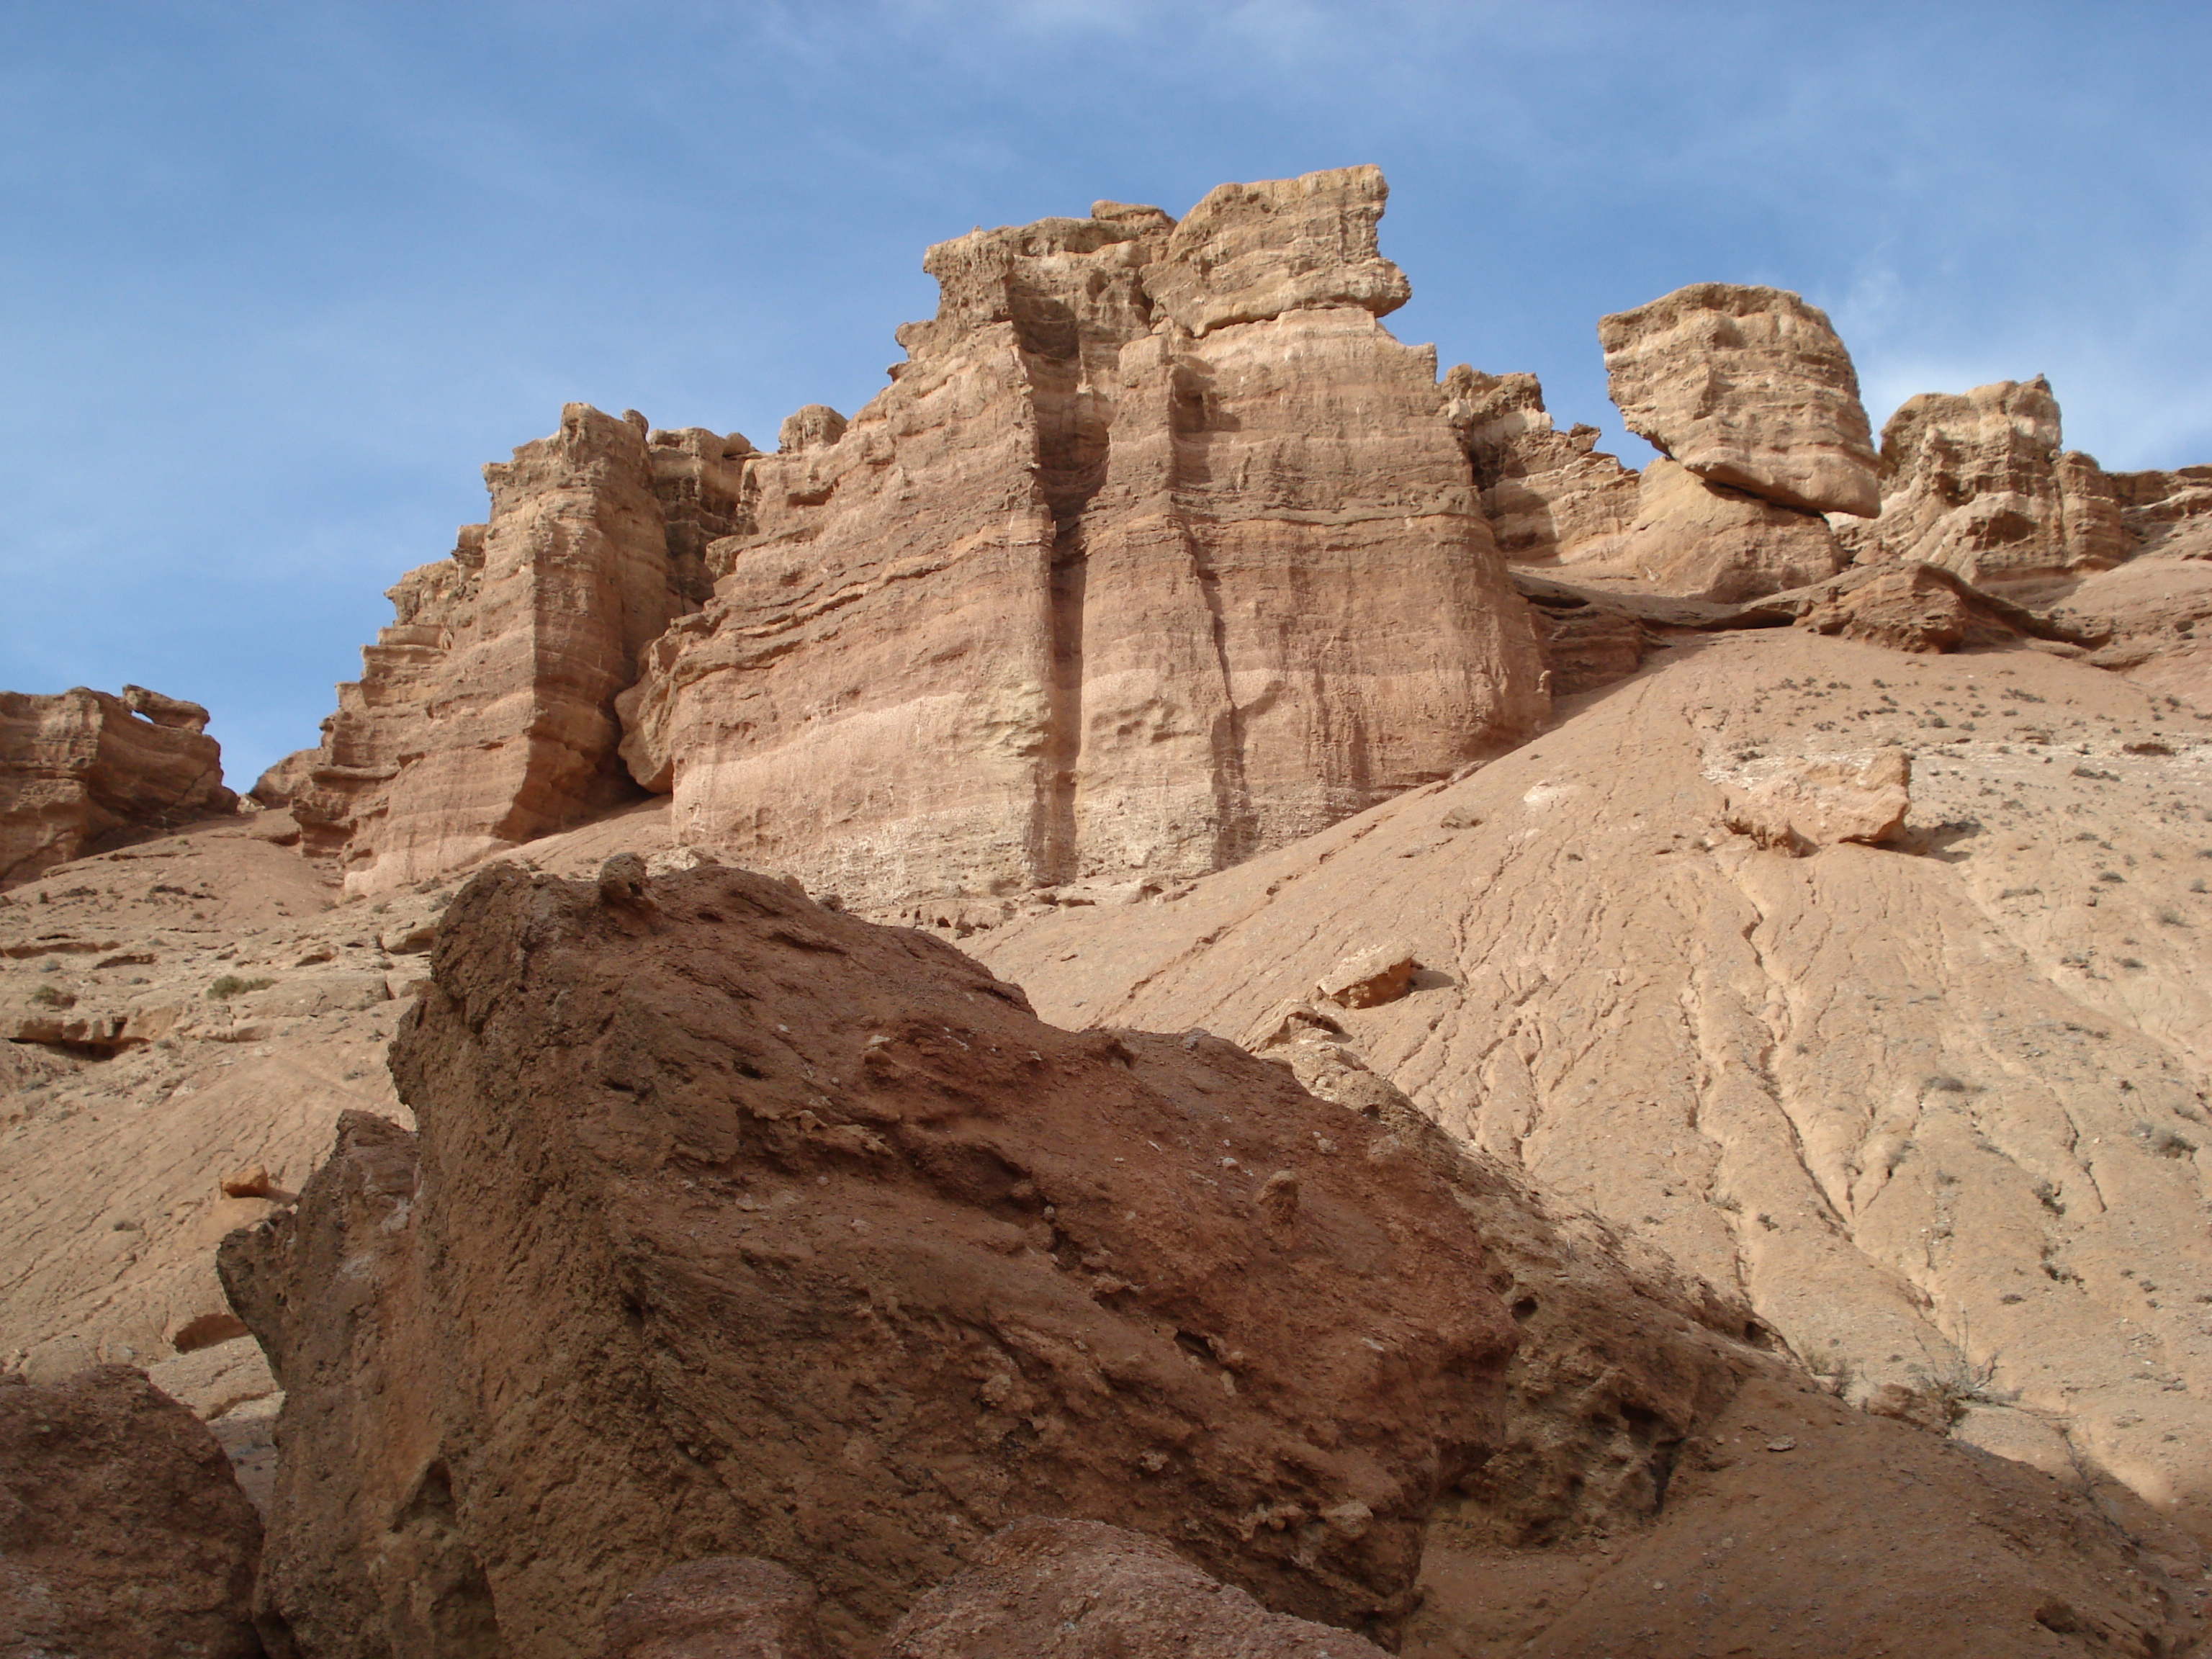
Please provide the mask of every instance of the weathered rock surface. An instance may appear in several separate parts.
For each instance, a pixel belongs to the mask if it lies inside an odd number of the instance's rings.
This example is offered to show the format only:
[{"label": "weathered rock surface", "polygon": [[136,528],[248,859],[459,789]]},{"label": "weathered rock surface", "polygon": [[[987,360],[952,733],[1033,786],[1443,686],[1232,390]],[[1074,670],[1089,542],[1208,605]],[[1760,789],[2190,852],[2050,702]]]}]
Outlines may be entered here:
[{"label": "weathered rock surface", "polygon": [[2027,383],[2003,381],[1960,394],[1927,393],[1911,398],[1886,422],[1882,433],[1881,514],[1872,523],[1838,526],[1859,562],[1909,559],[1946,568],[1979,585],[2045,581],[2108,568],[2132,551],[2115,485],[2087,455],[2063,450],[2059,407],[2047,381],[2039,377]]},{"label": "weathered rock surface", "polygon": [[206,709],[134,686],[121,697],[79,687],[52,696],[0,691],[0,890],[16,886],[76,857],[100,836],[131,829],[164,828],[234,808],[237,798],[222,787],[219,745],[204,734]]},{"label": "weathered rock surface", "polygon": [[744,442],[689,433],[648,434],[641,417],[619,419],[578,403],[566,406],[558,432],[483,470],[492,499],[489,524],[464,527],[450,557],[408,573],[390,592],[396,619],[364,653],[364,678],[339,687],[339,704],[312,760],[293,756],[256,786],[259,799],[289,802],[311,849],[338,856],[348,892],[389,892],[580,821],[635,794],[619,757],[613,698],[635,679],[638,653],[704,592],[705,578],[690,550],[732,523],[738,474],[727,453]]},{"label": "weathered rock surface", "polygon": [[1693,284],[1598,323],[1611,395],[1629,426],[1666,455],[1705,479],[1803,511],[1873,515],[1881,507],[1876,459],[1851,360],[1825,313],[1794,294],[1769,288],[1710,283]]},{"label": "weathered rock surface", "polygon": [[393,1065],[423,1139],[356,1114],[296,1207],[225,1243],[224,1277],[287,1391],[263,1601],[315,1654],[372,1653],[437,1626],[490,1632],[516,1656],[578,1653],[619,1595],[680,1559],[735,1553],[772,1557],[816,1583],[830,1639],[854,1651],[1011,1519],[1037,1512],[1104,1518],[1158,1534],[1279,1609],[1389,1631],[1406,1612],[1430,1505],[1495,1444],[1511,1323],[1484,1285],[1487,1261],[1455,1181],[1384,1128],[1310,1097],[1285,1072],[1204,1035],[1063,1034],[1036,1023],[1016,991],[923,934],[874,929],[750,874],[712,867],[650,879],[649,907],[603,904],[598,887],[495,866],[457,896]]},{"label": "weathered rock surface", "polygon": [[2203,1557],[2123,1492],[2077,1492],[2050,1476],[1854,1410],[1831,1398],[1755,1376],[1679,1452],[1658,1512],[1607,1534],[1541,1550],[1509,1550],[1446,1521],[1433,1532],[1422,1582],[1425,1597],[1400,1650],[1410,1659],[1498,1659],[1528,1652],[1556,1659],[1613,1659],[1620,1655],[1800,1654],[1810,1659],[1860,1659],[1885,1652],[1956,1659],[1991,1656],[2194,1653],[2207,1628],[2200,1607]]},{"label": "weathered rock surface", "polygon": [[606,1642],[598,1659],[829,1659],[814,1613],[818,1599],[811,1587],[789,1570],[762,1559],[714,1556],[671,1568],[621,1601],[606,1619]]},{"label": "weathered rock surface", "polygon": [[1376,228],[1389,192],[1379,168],[1360,166],[1253,184],[1225,184],[1212,190],[1173,227],[1156,267],[1144,273],[1153,301],[1178,328],[1194,337],[1234,324],[1273,320],[1289,312],[1352,307],[1379,318],[1401,307],[1411,295],[1404,274],[1377,251]]},{"label": "weathered rock surface", "polygon": [[710,549],[717,598],[650,648],[641,685],[623,697],[624,753],[641,783],[672,793],[678,834],[751,865],[787,872],[870,914],[920,915],[960,898],[993,905],[1041,887],[1165,885],[1220,867],[1499,750],[1541,715],[1540,665],[1527,611],[1506,585],[1426,352],[1399,345],[1374,319],[1405,288],[1373,243],[1383,189],[1372,168],[1218,191],[1178,226],[1156,210],[1101,203],[1091,216],[979,233],[932,248],[924,264],[941,283],[939,317],[898,331],[910,359],[852,423],[746,464],[755,527]]},{"label": "weathered rock surface", "polygon": [[1844,558],[1828,522],[1819,514],[1775,503],[1735,488],[1708,482],[1664,456],[1650,462],[1640,477],[1634,523],[1607,547],[1607,566],[1634,576],[1652,592],[1723,602],[1739,602],[1812,584],[1836,573]]},{"label": "weathered rock surface", "polygon": [[[2203,1222],[2212,1022],[2203,793],[2212,724],[2129,680],[2039,648],[1912,656],[1789,629],[1686,640],[1522,750],[1444,788],[1414,793],[1153,905],[1022,917],[969,943],[1055,1020],[1244,1030],[1378,933],[1403,933],[1429,973],[1400,1001],[1337,1015],[1369,1061],[1458,1137],[1516,1167],[1557,1203],[1583,1207],[1751,1304],[1800,1353],[1850,1367],[1854,1399],[1890,1382],[1925,1394],[1939,1385],[2056,1429],[2084,1468],[2106,1470],[2204,1536],[2212,1536],[2212,1347],[2192,1286],[2212,1277]],[[1832,846],[1804,859],[1778,858],[1724,830],[1725,798],[1771,762],[1867,761],[1884,745],[1911,754],[1911,806],[1899,847]]]},{"label": "weathered rock surface", "polygon": [[1103,1523],[1038,1517],[1018,1522],[991,1539],[971,1566],[926,1595],[899,1623],[883,1647],[884,1659],[981,1659],[1050,1653],[1059,1659],[1243,1659],[1262,1654],[1284,1659],[1382,1659],[1385,1650],[1341,1629],[1270,1612],[1241,1590],[1211,1578],[1158,1540]]},{"label": "weathered rock surface", "polygon": [[33,1386],[19,1376],[0,1376],[0,1651],[10,1656],[97,1655],[101,1659],[160,1659],[183,1653],[217,1659],[257,1659],[263,1650],[250,1620],[249,1602],[259,1548],[259,1525],[214,1437],[195,1417],[125,1365],[89,1369],[56,1386]]},{"label": "weathered rock surface", "polygon": [[1610,454],[1595,450],[1597,428],[1579,425],[1562,434],[1553,423],[1535,376],[1526,374],[1490,375],[1460,364],[1444,376],[1445,413],[1469,456],[1486,519],[1503,557],[1517,563],[1573,563],[1617,556],[1613,541],[1632,527],[1638,516],[1638,476]]},{"label": "weathered rock surface", "polygon": [[1723,821],[1731,830],[1750,836],[1759,846],[1801,855],[1845,842],[1879,844],[1900,834],[1910,806],[1911,761],[1905,750],[1885,745],[1866,759],[1797,759],[1747,763],[1742,782],[1724,791]]}]

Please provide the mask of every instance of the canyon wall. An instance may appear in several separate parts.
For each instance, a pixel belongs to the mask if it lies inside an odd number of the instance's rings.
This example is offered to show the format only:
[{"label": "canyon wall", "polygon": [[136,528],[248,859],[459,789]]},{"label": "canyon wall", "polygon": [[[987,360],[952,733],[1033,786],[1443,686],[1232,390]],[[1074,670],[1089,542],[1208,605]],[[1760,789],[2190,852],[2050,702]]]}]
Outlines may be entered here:
[{"label": "canyon wall", "polygon": [[449,557],[410,572],[389,592],[397,616],[363,653],[362,679],[343,686],[319,748],[282,762],[256,793],[290,805],[310,850],[336,856],[349,892],[377,893],[411,884],[584,819],[637,793],[618,760],[614,696],[635,680],[638,653],[705,592],[697,547],[732,523],[739,478],[726,452],[750,447],[702,433],[648,434],[641,417],[617,418],[572,403],[554,436],[518,447],[511,461],[483,469],[492,502],[489,524],[464,527]]},{"label": "canyon wall", "polygon": [[631,769],[647,787],[672,792],[679,834],[888,914],[1069,884],[1162,887],[1224,866],[1510,746],[1542,715],[1541,665],[1524,606],[1508,587],[1425,350],[1400,345],[1376,319],[1405,299],[1406,280],[1374,247],[1385,186],[1372,167],[1216,190],[1177,225],[1156,210],[1102,202],[1090,216],[975,234],[933,248],[924,262],[943,290],[937,319],[898,331],[909,359],[851,424],[788,454],[753,462],[755,524],[708,550],[717,596],[647,652],[641,684],[623,701]]}]

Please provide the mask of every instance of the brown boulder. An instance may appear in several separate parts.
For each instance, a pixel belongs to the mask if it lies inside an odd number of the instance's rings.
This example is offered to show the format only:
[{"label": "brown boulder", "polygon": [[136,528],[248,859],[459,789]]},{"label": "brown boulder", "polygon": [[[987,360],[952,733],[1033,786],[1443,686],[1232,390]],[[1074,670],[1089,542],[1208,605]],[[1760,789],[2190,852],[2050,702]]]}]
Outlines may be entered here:
[{"label": "brown boulder", "polygon": [[192,817],[234,810],[237,798],[222,787],[219,744],[202,732],[206,710],[133,687],[125,690],[162,715],[160,721],[139,712],[130,699],[79,687],[52,696],[0,691],[0,890],[22,884],[56,865],[75,859],[100,836],[130,829],[171,826]]},{"label": "brown boulder", "polygon": [[106,1659],[150,1659],[186,1652],[215,1659],[248,1659],[263,1652],[250,1620],[249,1602],[260,1540],[260,1526],[213,1433],[130,1366],[106,1364],[53,1386],[33,1386],[18,1375],[0,1376],[0,1651],[13,1656],[81,1654]]},{"label": "brown boulder", "polygon": [[1038,1512],[1109,1520],[1159,1534],[1278,1609],[1389,1632],[1405,1613],[1431,1504],[1494,1444],[1511,1325],[1484,1285],[1484,1255],[1454,1180],[1384,1127],[1313,1099],[1284,1072],[1217,1039],[1055,1031],[1031,1018],[1018,992],[923,934],[874,928],[747,873],[714,866],[650,879],[651,911],[602,903],[598,888],[495,866],[447,909],[428,988],[404,1022],[392,1066],[422,1140],[356,1114],[297,1207],[225,1243],[224,1276],[288,1392],[264,1597],[319,1654],[371,1653],[424,1617],[492,1629],[513,1655],[573,1655],[623,1591],[682,1559],[723,1553],[771,1556],[817,1583],[830,1639],[856,1651],[1008,1521]]},{"label": "brown boulder", "polygon": [[1851,360],[1825,313],[1795,294],[1770,288],[1711,283],[1689,285],[1632,310],[1601,318],[1598,325],[1611,394],[1629,427],[1668,457],[1711,483],[1741,489],[1769,501],[1812,513],[1875,514],[1881,504],[1876,459]]},{"label": "brown boulder", "polygon": [[1364,1008],[1395,1000],[1407,993],[1416,969],[1412,946],[1401,939],[1372,945],[1344,958],[1320,978],[1315,988],[1316,995],[1348,1008]]},{"label": "brown boulder", "polygon": [[606,1642],[598,1659],[829,1659],[814,1614],[817,1599],[811,1587],[789,1570],[769,1561],[744,1557],[712,1557],[672,1567],[626,1597],[606,1616]]},{"label": "brown boulder", "polygon": [[2048,580],[2111,567],[2132,550],[2115,485],[2087,455],[2063,450],[2060,409],[2047,381],[2040,377],[2026,383],[2002,381],[1960,394],[1927,393],[1909,399],[1885,423],[1881,438],[1881,515],[1869,524],[1841,527],[1861,563],[1905,559],[1939,566],[1977,584]]},{"label": "brown boulder", "polygon": [[[1015,1522],[991,1540],[971,1566],[923,1596],[894,1630],[883,1650],[883,1659],[1015,1659],[1048,1653],[1059,1659],[1381,1659],[1385,1650],[1340,1628],[1272,1613],[1240,1590],[1212,1578],[1154,1538],[1098,1522],[1036,1517]],[[1366,1522],[1355,1505],[1328,1519],[1339,1530],[1356,1533]]]},{"label": "brown boulder", "polygon": [[1732,831],[1750,836],[1759,845],[1801,855],[1844,842],[1877,843],[1896,836],[1910,807],[1911,757],[1902,748],[1884,746],[1868,757],[1796,757],[1749,763],[1747,780],[1727,792],[1723,819]]}]

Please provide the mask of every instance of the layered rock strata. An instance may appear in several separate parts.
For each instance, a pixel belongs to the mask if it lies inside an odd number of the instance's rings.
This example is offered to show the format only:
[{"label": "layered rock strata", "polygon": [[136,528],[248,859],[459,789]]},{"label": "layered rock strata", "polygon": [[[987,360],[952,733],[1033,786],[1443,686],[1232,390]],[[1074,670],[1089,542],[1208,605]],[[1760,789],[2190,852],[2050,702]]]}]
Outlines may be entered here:
[{"label": "layered rock strata", "polygon": [[1638,476],[1610,455],[1595,449],[1598,429],[1580,423],[1564,434],[1556,429],[1534,374],[1490,375],[1460,364],[1445,374],[1446,414],[1468,454],[1486,515],[1502,556],[1516,563],[1576,563],[1617,556],[1616,541],[1634,525],[1638,516]]},{"label": "layered rock strata", "polygon": [[127,685],[121,697],[80,687],[52,696],[0,691],[0,890],[19,884],[77,856],[100,836],[133,828],[169,827],[198,816],[232,810],[237,798],[222,787],[219,744],[204,733],[209,714],[201,706]]},{"label": "layered rock strata", "polygon": [[397,617],[365,652],[362,680],[343,685],[318,750],[283,762],[256,793],[290,803],[310,850],[337,855],[349,893],[377,893],[404,886],[573,823],[635,793],[618,757],[614,696],[635,680],[639,652],[705,591],[696,548],[734,524],[744,441],[692,432],[647,434],[642,416],[613,417],[580,403],[566,406],[558,432],[483,470],[493,509],[488,525],[464,526],[448,558],[408,573],[389,592]]},{"label": "layered rock strata", "polygon": [[[1859,562],[1906,559],[1941,566],[1980,585],[2047,581],[2110,568],[2134,551],[2118,490],[2090,457],[2063,448],[2059,406],[2047,382],[2039,377],[2027,383],[2002,381],[1960,394],[1925,393],[1907,400],[1882,428],[1881,514],[1870,523],[1838,526]],[[2168,493],[2148,481],[2170,475],[2132,475],[2146,480],[2141,515],[2151,522]]]},{"label": "layered rock strata", "polygon": [[673,793],[678,833],[889,914],[945,894],[985,897],[1069,884],[1163,885],[1231,863],[1497,751],[1531,729],[1544,705],[1528,613],[1506,585],[1426,352],[1398,344],[1375,319],[1405,298],[1404,279],[1373,245],[1385,189],[1371,167],[1263,185],[1224,185],[1177,224],[1157,210],[1100,203],[1090,217],[977,234],[933,248],[924,264],[943,289],[937,319],[898,331],[909,359],[850,426],[753,463],[755,528],[711,548],[716,599],[653,647],[624,707],[624,751],[641,783]]},{"label": "layered rock strata", "polygon": [[1635,522],[1612,546],[1612,567],[1654,591],[1729,603],[1751,599],[1815,583],[1836,573],[1844,558],[1827,520],[1815,514],[1775,503],[1750,492],[1703,479],[1686,467],[1662,456],[1648,465],[1639,478]]},{"label": "layered rock strata", "polygon": [[1664,454],[1709,482],[1742,489],[1767,501],[1807,512],[1871,515],[1880,508],[1878,464],[1851,360],[1825,313],[1793,293],[1762,287],[1711,283],[1689,285],[1634,309],[1601,319],[1598,326],[1611,395],[1629,427]]},{"label": "layered rock strata", "polygon": [[287,1391],[262,1605],[318,1656],[424,1650],[578,1655],[620,1595],[680,1560],[732,1553],[769,1556],[813,1582],[830,1639],[858,1652],[1008,1521],[1034,1512],[1105,1519],[1158,1534],[1275,1609],[1389,1633],[1408,1608],[1429,1507],[1496,1444],[1511,1329],[1456,1178],[1383,1127],[1309,1097],[1285,1072],[1205,1035],[1067,1034],[1036,1023],[1017,990],[920,933],[872,928],[763,878],[714,866],[630,883],[570,883],[495,866],[456,896],[392,1066],[422,1135],[356,1114],[293,1210],[226,1242],[224,1277]]}]

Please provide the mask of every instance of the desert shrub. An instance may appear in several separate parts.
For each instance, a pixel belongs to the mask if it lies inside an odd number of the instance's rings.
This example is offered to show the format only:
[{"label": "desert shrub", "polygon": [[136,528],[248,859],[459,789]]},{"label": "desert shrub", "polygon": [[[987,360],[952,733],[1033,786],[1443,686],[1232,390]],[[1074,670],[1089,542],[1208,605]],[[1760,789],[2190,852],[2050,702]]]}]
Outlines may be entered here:
[{"label": "desert shrub", "polygon": [[210,984],[205,994],[208,1000],[226,1000],[272,986],[276,981],[268,977],[243,977],[226,973]]}]

